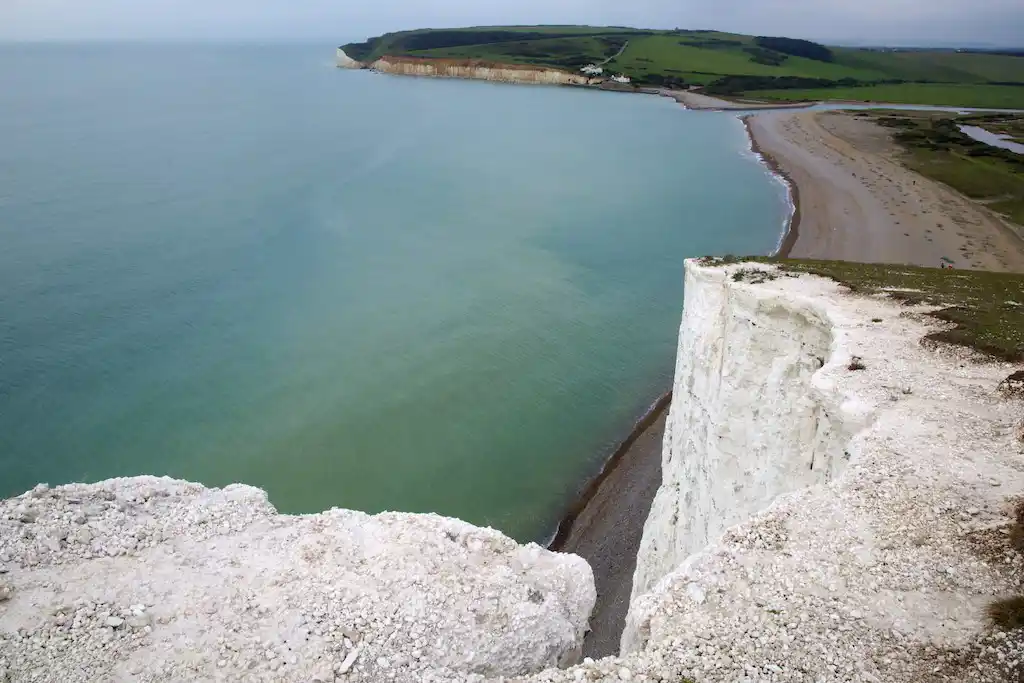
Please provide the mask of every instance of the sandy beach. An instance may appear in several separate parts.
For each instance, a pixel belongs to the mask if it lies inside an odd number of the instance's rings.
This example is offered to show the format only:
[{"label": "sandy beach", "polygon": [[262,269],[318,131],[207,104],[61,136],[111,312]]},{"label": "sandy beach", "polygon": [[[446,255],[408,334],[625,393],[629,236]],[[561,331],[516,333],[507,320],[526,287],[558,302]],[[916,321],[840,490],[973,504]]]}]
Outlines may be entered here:
[{"label": "sandy beach", "polygon": [[798,211],[781,254],[797,258],[841,259],[850,261],[904,263],[938,268],[943,258],[950,259],[955,267],[1017,272],[1024,271],[1024,241],[1009,224],[988,209],[944,185],[924,177],[900,165],[900,151],[892,141],[887,130],[869,121],[841,112],[770,112],[744,118],[757,151],[761,153],[769,165],[786,177],[794,189]]},{"label": "sandy beach", "polygon": [[639,438],[625,451],[623,459],[608,470],[608,475],[568,531],[567,536],[557,549],[576,554],[587,560],[594,572],[598,600],[590,619],[591,630],[584,642],[584,656],[596,658],[618,654],[620,637],[628,610],[634,572],[644,524],[661,481],[661,454],[668,405],[660,410],[656,421],[640,433]]},{"label": "sandy beach", "polygon": [[628,609],[636,560],[645,522],[656,492],[661,482],[661,462],[662,440],[672,393],[667,393],[659,398],[637,422],[631,432],[605,462],[600,472],[584,486],[563,518],[548,548],[557,551],[577,554],[587,560],[593,569],[598,597],[590,622],[590,631],[584,643],[584,655],[595,658],[618,654],[620,637]]},{"label": "sandy beach", "polygon": [[654,91],[663,96],[672,98],[688,109],[695,110],[725,111],[782,110],[807,109],[815,103],[775,103],[751,101],[735,101],[718,98],[691,91],[661,88]]}]

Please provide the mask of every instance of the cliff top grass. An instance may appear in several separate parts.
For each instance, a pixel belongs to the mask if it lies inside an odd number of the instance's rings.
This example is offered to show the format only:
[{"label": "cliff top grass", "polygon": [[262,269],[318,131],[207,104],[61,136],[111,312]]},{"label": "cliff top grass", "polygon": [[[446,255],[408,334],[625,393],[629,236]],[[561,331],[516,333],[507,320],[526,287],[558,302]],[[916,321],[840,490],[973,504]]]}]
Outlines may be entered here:
[{"label": "cliff top grass", "polygon": [[744,35],[707,30],[663,30],[620,27],[565,26],[493,26],[483,27],[414,30],[391,33],[341,47],[353,59],[368,63],[386,55],[521,64],[575,71],[586,64],[604,64],[605,72],[628,75],[635,85],[680,88],[704,86],[709,94],[728,96],[763,96],[773,99],[868,99],[911,103],[1024,108],[1024,51],[882,50],[827,46],[809,41],[780,37]]},{"label": "cliff top grass", "polygon": [[855,293],[870,295],[883,295],[910,305],[926,305],[939,307],[927,314],[949,324],[951,328],[928,334],[927,339],[968,347],[998,359],[1013,362],[1024,362],[1024,275],[983,271],[933,268],[888,264],[867,264],[837,261],[782,259],[763,257],[740,258],[725,257],[703,261],[708,265],[753,261],[776,264],[785,272],[811,274],[832,279]]}]

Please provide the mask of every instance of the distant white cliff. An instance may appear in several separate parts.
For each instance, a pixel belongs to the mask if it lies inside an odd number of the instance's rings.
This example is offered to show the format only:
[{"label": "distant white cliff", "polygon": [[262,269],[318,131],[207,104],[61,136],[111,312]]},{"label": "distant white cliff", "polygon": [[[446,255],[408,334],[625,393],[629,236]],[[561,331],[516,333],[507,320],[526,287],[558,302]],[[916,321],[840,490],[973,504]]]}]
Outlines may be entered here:
[{"label": "distant white cliff", "polygon": [[573,73],[551,68],[525,65],[490,63],[477,60],[427,59],[407,57],[385,56],[366,65],[352,59],[339,47],[336,60],[338,66],[342,68],[359,69],[364,68],[383,73],[427,77],[457,78],[512,83],[559,85],[586,85],[600,82],[604,79],[595,79],[580,73]]},{"label": "distant white cliff", "polygon": [[870,407],[837,391],[826,372],[819,372],[833,355],[834,328],[825,299],[784,297],[760,286],[736,286],[723,270],[703,268],[691,263],[687,271],[683,322],[680,330],[673,404],[666,426],[663,462],[663,480],[646,525],[633,587],[633,598],[649,591],[659,580],[730,527],[764,509],[781,494],[833,481],[849,462],[848,442],[872,414]]},{"label": "distant white cliff", "polygon": [[360,69],[364,66],[361,62],[355,60],[348,56],[342,48],[338,48],[336,52],[336,64],[339,68]]},{"label": "distant white cliff", "polygon": [[198,680],[325,681],[480,681],[491,676],[522,674],[576,662],[595,596],[592,572],[583,559],[517,543],[497,532],[439,516],[387,513],[373,516],[341,509],[304,516],[277,515],[263,491],[238,484],[220,490],[168,479],[141,477],[50,489],[42,485],[21,497],[0,502],[0,681],[193,681]]}]

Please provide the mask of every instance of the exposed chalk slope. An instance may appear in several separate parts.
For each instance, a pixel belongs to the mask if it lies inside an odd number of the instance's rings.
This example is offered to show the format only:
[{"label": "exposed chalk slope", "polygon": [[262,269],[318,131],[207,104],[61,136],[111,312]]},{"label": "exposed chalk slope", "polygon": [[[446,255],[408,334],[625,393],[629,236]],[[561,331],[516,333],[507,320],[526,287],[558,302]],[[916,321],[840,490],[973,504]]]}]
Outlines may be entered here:
[{"label": "exposed chalk slope", "polygon": [[850,295],[828,279],[773,273],[766,282],[748,270],[772,268],[753,264],[709,267],[690,260],[674,397],[663,450],[664,482],[646,526],[623,646],[645,662],[668,661],[698,681],[840,680],[844,681],[1001,680],[1024,673],[1024,639],[1009,641],[992,633],[983,611],[994,596],[1023,589],[1022,561],[1005,542],[1012,498],[1024,492],[1024,450],[1020,438],[1022,403],[1000,395],[996,386],[1015,368],[1005,363],[976,363],[965,350],[923,348],[921,338],[937,324],[890,300]]},{"label": "exposed chalk slope", "polygon": [[649,591],[657,581],[732,526],[765,509],[779,494],[830,481],[844,468],[850,454],[843,451],[853,432],[862,426],[869,410],[815,382],[816,374],[831,354],[832,336],[826,308],[811,298],[803,301],[768,295],[756,287],[715,286],[724,274],[691,268],[687,279],[684,321],[680,333],[674,400],[667,425],[663,451],[663,482],[648,518],[633,587],[633,598]]},{"label": "exposed chalk slope", "polygon": [[595,597],[590,567],[577,556],[551,553],[535,545],[521,546],[498,532],[433,515],[385,514],[374,516],[339,509],[308,516],[278,516],[261,490],[241,485],[215,490],[180,481],[142,477],[48,489],[43,487],[0,504],[0,591],[10,591],[0,602],[0,681],[156,681],[221,680],[326,681],[343,674],[350,681],[463,681],[498,675],[523,674],[576,660]]},{"label": "exposed chalk slope", "polygon": [[556,85],[585,85],[596,82],[586,76],[550,68],[508,64],[492,64],[470,61],[435,59],[423,59],[386,56],[372,63],[369,68],[384,73],[428,77],[458,78],[513,83]]}]

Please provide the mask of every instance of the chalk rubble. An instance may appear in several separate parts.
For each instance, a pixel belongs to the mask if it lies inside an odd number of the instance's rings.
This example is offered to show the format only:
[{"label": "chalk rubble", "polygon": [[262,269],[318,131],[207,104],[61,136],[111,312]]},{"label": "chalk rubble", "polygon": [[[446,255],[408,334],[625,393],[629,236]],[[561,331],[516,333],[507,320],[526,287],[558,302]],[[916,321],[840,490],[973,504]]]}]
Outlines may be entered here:
[{"label": "chalk rubble", "polygon": [[595,597],[592,571],[582,559],[515,542],[496,531],[437,516],[389,513],[374,516],[340,509],[310,516],[277,515],[263,491],[239,484],[219,489],[163,478],[141,477],[50,488],[43,486],[0,504],[0,681],[178,681],[195,680],[312,681],[469,681],[534,672],[576,662]]}]

